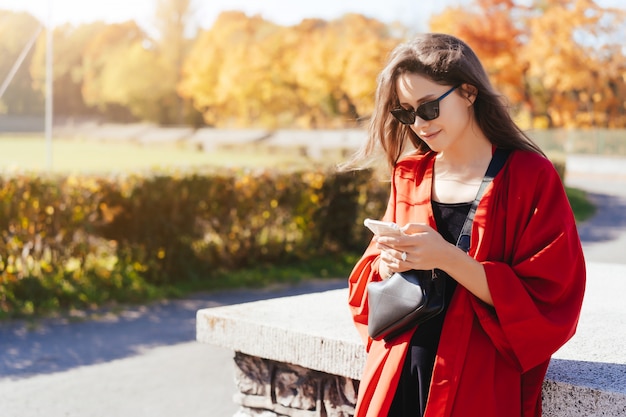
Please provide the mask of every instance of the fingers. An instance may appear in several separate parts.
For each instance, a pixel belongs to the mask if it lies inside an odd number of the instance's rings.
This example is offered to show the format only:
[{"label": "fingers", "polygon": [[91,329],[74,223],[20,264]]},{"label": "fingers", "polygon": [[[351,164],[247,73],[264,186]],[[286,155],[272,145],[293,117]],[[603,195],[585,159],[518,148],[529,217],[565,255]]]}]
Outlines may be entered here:
[{"label": "fingers", "polygon": [[411,269],[410,260],[410,254],[405,251],[401,251],[393,249],[386,249],[381,251],[380,257],[382,262],[386,265],[387,269],[392,272],[404,271],[410,269]]},{"label": "fingers", "polygon": [[415,238],[419,239],[419,237],[415,235],[408,235],[404,236],[393,237],[385,236],[379,236],[374,238],[374,240],[377,244],[377,247],[382,250],[386,250],[393,249],[397,250],[401,252],[407,252],[411,250],[411,248],[416,246],[420,242]]},{"label": "fingers", "polygon": [[404,234],[400,236],[375,236],[376,247],[381,251],[381,258],[393,272],[399,272],[414,269],[431,269],[430,267],[437,258],[437,254],[442,248],[440,244],[443,242],[447,244],[439,234],[427,224],[415,223],[409,223],[403,227]]},{"label": "fingers", "polygon": [[409,223],[401,228],[402,234],[394,236],[388,235],[375,235],[374,240],[379,243],[391,245],[395,247],[406,245],[411,245],[416,237],[426,237],[432,233],[438,233],[427,224],[417,223]]},{"label": "fingers", "polygon": [[401,230],[404,234],[409,235],[421,233],[425,233],[433,231],[433,230],[428,224],[422,223],[408,223],[403,227],[402,226]]}]

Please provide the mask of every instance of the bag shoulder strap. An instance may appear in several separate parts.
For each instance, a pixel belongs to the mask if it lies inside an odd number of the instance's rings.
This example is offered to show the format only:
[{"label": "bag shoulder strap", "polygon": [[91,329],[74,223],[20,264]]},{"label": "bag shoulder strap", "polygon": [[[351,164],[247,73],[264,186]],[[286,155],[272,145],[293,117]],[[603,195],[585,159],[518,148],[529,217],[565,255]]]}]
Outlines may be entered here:
[{"label": "bag shoulder strap", "polygon": [[486,188],[503,167],[511,151],[497,148],[494,153],[478,191],[469,211],[458,239],[456,246],[467,252],[469,251],[470,247],[472,223],[479,203]]}]

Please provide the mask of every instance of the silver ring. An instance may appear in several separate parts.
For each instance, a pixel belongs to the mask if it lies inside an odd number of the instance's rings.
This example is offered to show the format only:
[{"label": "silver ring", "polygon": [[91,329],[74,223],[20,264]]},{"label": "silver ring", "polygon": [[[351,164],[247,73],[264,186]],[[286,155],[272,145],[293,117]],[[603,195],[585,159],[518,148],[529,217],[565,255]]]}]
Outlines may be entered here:
[{"label": "silver ring", "polygon": [[402,252],[401,257],[402,261],[406,261],[407,257],[407,253],[406,252]]}]

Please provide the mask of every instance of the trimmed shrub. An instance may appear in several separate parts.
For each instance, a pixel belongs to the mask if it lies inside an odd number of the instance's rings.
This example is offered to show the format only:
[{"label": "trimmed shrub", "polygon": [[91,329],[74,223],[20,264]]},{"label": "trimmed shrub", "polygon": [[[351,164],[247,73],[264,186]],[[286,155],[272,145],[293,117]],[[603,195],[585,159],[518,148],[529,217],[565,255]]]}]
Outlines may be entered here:
[{"label": "trimmed shrub", "polygon": [[363,217],[381,217],[387,202],[388,184],[374,180],[371,171],[339,173],[333,171],[287,172],[234,170],[226,172],[204,171],[161,173],[104,178],[90,177],[42,177],[23,175],[0,179],[0,315],[40,314],[52,310],[94,306],[111,301],[136,301],[148,299],[158,294],[158,289],[174,283],[213,279],[221,272],[258,265],[303,262],[319,256],[363,250],[371,235],[362,225]]}]

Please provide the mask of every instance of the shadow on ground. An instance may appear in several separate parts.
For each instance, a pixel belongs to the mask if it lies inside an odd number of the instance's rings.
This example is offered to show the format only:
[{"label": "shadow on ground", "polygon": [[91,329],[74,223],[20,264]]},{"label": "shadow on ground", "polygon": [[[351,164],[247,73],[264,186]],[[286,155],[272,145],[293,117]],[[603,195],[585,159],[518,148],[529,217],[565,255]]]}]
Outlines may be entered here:
[{"label": "shadow on ground", "polygon": [[182,300],[171,300],[144,306],[133,307],[116,314],[104,313],[95,319],[73,322],[65,320],[40,320],[34,323],[15,321],[0,324],[0,378],[16,378],[68,370],[76,367],[103,363],[139,354],[149,348],[187,342],[195,340],[196,313],[199,309],[342,288],[348,284],[345,279],[332,280],[316,280],[289,287],[277,287],[260,290],[242,290],[198,295]]},{"label": "shadow on ground", "polygon": [[604,242],[614,240],[626,232],[626,197],[595,193],[588,193],[587,195],[596,206],[597,210],[593,217],[577,226],[582,243],[593,243]]},{"label": "shadow on ground", "polygon": [[606,392],[619,392],[623,390],[626,379],[626,364],[606,362],[582,361],[558,359],[552,358],[550,362],[548,373],[548,377],[553,380],[563,383],[568,383],[576,387],[583,386],[587,388],[591,388]]}]

